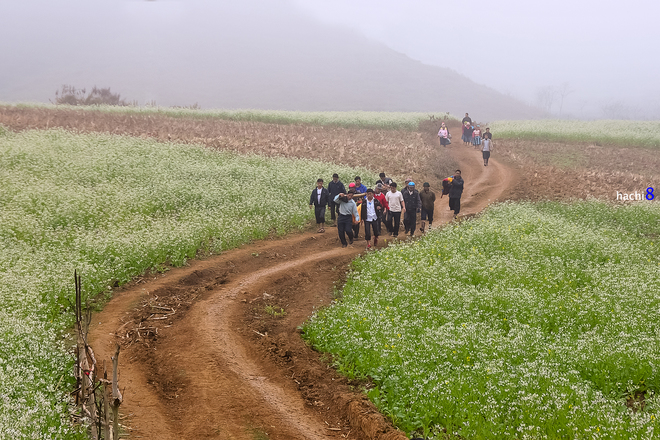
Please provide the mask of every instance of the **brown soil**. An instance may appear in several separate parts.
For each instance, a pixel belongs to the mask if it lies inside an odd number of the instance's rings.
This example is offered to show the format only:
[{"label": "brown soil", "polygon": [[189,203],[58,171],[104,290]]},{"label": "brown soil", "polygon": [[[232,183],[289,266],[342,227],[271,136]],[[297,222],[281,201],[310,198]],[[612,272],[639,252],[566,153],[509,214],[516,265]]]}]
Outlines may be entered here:
[{"label": "brown soil", "polygon": [[[325,234],[309,232],[253,243],[208,259],[191,262],[189,266],[142,278],[121,289],[95,318],[90,337],[100,359],[109,358],[118,342],[123,348],[120,358],[120,383],[124,388],[123,421],[133,438],[174,439],[216,438],[221,439],[317,439],[326,438],[369,439],[407,439],[366,398],[362,390],[365,384],[350,381],[336,373],[326,357],[306,346],[298,328],[315,310],[332,302],[335,287],[340,287],[351,260],[364,251],[364,241],[357,240],[353,247],[341,249],[335,228],[328,227]],[[485,168],[480,153],[466,147],[452,146],[449,150],[461,167],[466,183],[462,209],[465,216],[473,215],[495,200],[502,197],[515,182],[514,175],[495,159]],[[436,203],[437,225],[451,219],[446,197]]]},{"label": "brown soil", "polygon": [[62,128],[82,132],[100,132],[177,142],[198,144],[213,148],[233,151],[244,154],[253,153],[265,155],[309,158],[327,162],[366,167],[378,171],[384,170],[391,176],[423,176],[427,179],[446,177],[456,166],[456,161],[443,149],[435,148],[438,142],[436,136],[439,120],[429,121],[421,132],[304,125],[300,124],[282,125],[257,122],[223,120],[215,118],[173,117],[161,115],[148,115],[113,113],[81,110],[0,106],[0,124],[15,131],[30,129]]},{"label": "brown soil", "polygon": [[660,185],[660,157],[656,150],[644,148],[625,148],[581,143],[567,144],[563,143],[507,140],[497,140],[495,144],[494,154],[515,169],[524,185],[519,185],[511,189],[510,196],[511,200],[561,200],[597,198],[612,201],[616,200],[616,191],[630,193],[636,191],[643,193],[648,186],[656,188]]}]

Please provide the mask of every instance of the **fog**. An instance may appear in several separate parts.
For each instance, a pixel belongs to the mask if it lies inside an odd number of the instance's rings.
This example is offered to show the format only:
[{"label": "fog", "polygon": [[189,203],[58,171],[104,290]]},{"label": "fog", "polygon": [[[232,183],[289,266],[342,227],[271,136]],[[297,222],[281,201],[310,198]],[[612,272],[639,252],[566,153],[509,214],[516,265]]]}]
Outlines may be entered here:
[{"label": "fog", "polygon": [[[297,0],[297,4],[324,21],[344,24],[360,30],[368,36],[425,63],[452,68],[476,81],[535,104],[539,89],[550,86],[557,89],[567,83],[571,92],[565,98],[564,112],[592,116],[597,116],[603,106],[638,107],[639,113],[654,111],[656,118],[660,118],[660,83],[657,79],[660,71],[660,58],[656,54],[660,36],[660,3],[656,0],[633,0],[624,2],[609,0],[555,0],[551,1],[505,0],[492,1],[484,0],[441,2],[430,0],[409,0],[405,2],[368,0],[356,2],[351,0]],[[552,109],[558,113],[558,102]]]},{"label": "fog", "polygon": [[198,103],[203,107],[246,108],[277,108],[305,110],[445,110],[457,114],[482,107],[485,118],[538,117],[544,114],[515,101],[545,108],[546,116],[581,117],[660,118],[660,86],[656,79],[660,66],[655,47],[660,39],[660,26],[655,21],[660,12],[660,2],[634,0],[629,2],[565,0],[534,2],[514,0],[458,2],[373,0],[245,0],[239,1],[4,0],[0,5],[0,101],[49,101],[61,85],[108,87],[141,104],[184,105]]}]

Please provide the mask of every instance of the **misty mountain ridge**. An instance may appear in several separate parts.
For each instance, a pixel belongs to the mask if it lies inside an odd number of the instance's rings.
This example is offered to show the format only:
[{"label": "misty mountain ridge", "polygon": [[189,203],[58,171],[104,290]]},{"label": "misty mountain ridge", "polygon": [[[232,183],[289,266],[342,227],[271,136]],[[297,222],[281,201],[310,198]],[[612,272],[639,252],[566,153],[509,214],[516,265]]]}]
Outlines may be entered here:
[{"label": "misty mountain ridge", "polygon": [[[103,19],[90,18],[75,27],[61,26],[45,41],[27,39],[28,51],[9,51],[0,76],[0,101],[48,101],[64,83],[80,88],[110,87],[124,99],[167,106],[198,104],[204,108],[239,109],[243,108],[310,111],[350,110],[385,111],[448,112],[460,117],[467,112],[480,121],[500,119],[530,119],[544,116],[543,111],[474,82],[450,69],[423,64],[346,28],[324,24],[301,13],[286,1],[261,2],[249,1],[236,5],[199,2],[181,5],[172,13],[155,12],[159,6],[151,2],[121,7],[114,3],[104,3]],[[53,10],[54,21],[75,21],[77,17]],[[85,5],[79,3],[79,14],[85,16]]]}]

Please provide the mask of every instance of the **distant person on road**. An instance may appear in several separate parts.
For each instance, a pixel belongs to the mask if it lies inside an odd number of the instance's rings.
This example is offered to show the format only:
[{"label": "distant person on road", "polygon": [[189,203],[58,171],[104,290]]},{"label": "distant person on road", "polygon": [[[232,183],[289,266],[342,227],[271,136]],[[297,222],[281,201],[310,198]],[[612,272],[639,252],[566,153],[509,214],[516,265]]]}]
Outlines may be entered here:
[{"label": "distant person on road", "polygon": [[487,127],[486,130],[483,135],[483,139],[491,139],[492,141],[492,134],[489,127]]},{"label": "distant person on road", "polygon": [[472,136],[472,143],[475,147],[475,149],[479,147],[481,144],[481,131],[480,126],[478,123],[476,127],[473,131]]},{"label": "distant person on road", "polygon": [[468,113],[465,113],[465,117],[462,119],[462,123],[465,124],[467,121],[470,124],[472,124],[472,120],[469,116]]},{"label": "distant person on road", "polygon": [[410,181],[402,192],[403,199],[405,203],[406,208],[404,216],[404,228],[406,234],[410,233],[410,236],[413,237],[416,229],[416,213],[421,211],[421,201],[419,193],[416,189],[414,182]]},{"label": "distant person on road", "polygon": [[464,187],[464,181],[461,176],[461,170],[456,170],[450,185],[448,196],[449,196],[449,208],[454,211],[454,219],[456,219],[460,211],[460,201]]},{"label": "distant person on road", "polygon": [[466,130],[466,138],[468,142],[469,145],[472,144],[473,133],[475,128],[474,127],[470,122]]},{"label": "distant person on road", "polygon": [[[387,217],[389,214],[389,206],[386,199],[386,195],[383,191],[383,184],[379,182],[376,186],[375,191],[374,198],[378,200],[383,208],[383,214],[379,217],[378,222],[378,227],[380,232],[382,229],[382,223],[385,223],[387,232],[391,232],[389,226],[388,228]],[[390,181],[391,184],[391,178]]]},{"label": "distant person on road", "polygon": [[425,223],[428,218],[428,230],[431,230],[433,221],[434,207],[436,196],[434,192],[430,190],[430,185],[427,181],[423,185],[423,190],[419,194],[421,201],[421,226],[420,230],[423,234],[425,231]]},{"label": "distant person on road", "polygon": [[385,192],[389,191],[389,186],[392,181],[392,179],[388,177],[386,177],[386,173],[382,172],[380,173],[379,174],[379,180],[376,181],[376,185],[380,184],[382,185],[381,189]]},{"label": "distant person on road", "polygon": [[339,205],[334,202],[334,198],[340,193],[345,193],[346,191],[344,184],[340,181],[337,173],[333,173],[332,180],[328,185],[329,199],[330,200],[329,205],[331,213],[331,219],[336,223],[336,214],[338,210]]},{"label": "distant person on road", "polygon": [[[359,216],[355,202],[352,200],[355,193],[355,189],[349,189],[348,194],[340,193],[335,197],[334,202],[339,204],[339,215],[337,224],[338,228],[338,235],[343,247],[347,247],[348,244],[353,244],[354,238],[352,228],[353,218]],[[346,235],[348,236],[348,242],[347,244]]]},{"label": "distant person on road", "polygon": [[397,238],[400,226],[401,213],[406,211],[405,203],[401,192],[397,191],[397,184],[393,181],[390,185],[390,191],[386,195],[386,200],[389,206],[389,213],[388,222],[391,237],[392,236]]},{"label": "distant person on road", "polygon": [[440,144],[445,147],[451,143],[450,141],[450,137],[449,132],[445,124],[445,122],[442,122],[441,126],[438,133],[438,136],[440,140]]},{"label": "distant person on road", "polygon": [[315,208],[315,212],[317,227],[319,228],[317,232],[322,233],[326,232],[324,228],[326,208],[330,200],[329,191],[323,187],[324,180],[320,178],[317,181],[317,187],[312,193],[310,197],[310,210],[313,206]]},{"label": "distant person on road", "polygon": [[462,139],[465,145],[471,143],[471,131],[468,136],[468,132],[470,129],[470,123],[466,122],[463,123],[462,132]]},{"label": "distant person on road", "polygon": [[492,141],[490,138],[486,139],[486,138],[483,140],[483,144],[481,148],[484,162],[484,166],[488,166],[488,163],[492,149]]},{"label": "distant person on road", "polygon": [[377,199],[375,199],[373,189],[367,189],[367,193],[366,198],[361,205],[361,210],[360,217],[364,223],[365,227],[365,232],[366,248],[367,250],[371,249],[371,234],[373,231],[374,239],[374,247],[377,246],[380,233],[379,221],[384,211],[383,207]]}]

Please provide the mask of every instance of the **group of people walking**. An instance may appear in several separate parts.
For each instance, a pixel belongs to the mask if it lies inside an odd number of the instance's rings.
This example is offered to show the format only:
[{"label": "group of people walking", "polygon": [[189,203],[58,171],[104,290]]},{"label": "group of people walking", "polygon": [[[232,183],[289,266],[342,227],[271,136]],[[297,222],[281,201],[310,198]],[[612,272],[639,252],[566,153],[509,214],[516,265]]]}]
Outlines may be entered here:
[{"label": "group of people walking", "polygon": [[[492,135],[488,126],[484,132],[481,131],[480,124],[474,124],[468,113],[467,112],[462,120],[462,139],[465,145],[473,145],[477,149],[481,149],[484,162],[484,166],[488,166],[488,163],[492,149]],[[440,144],[445,147],[451,143],[451,135],[443,121],[438,133],[438,136],[440,140]]]},{"label": "group of people walking", "polygon": [[[398,238],[402,215],[405,234],[414,237],[417,227],[417,214],[420,214],[421,226],[419,230],[424,234],[428,221],[428,231],[432,228],[436,195],[430,188],[430,184],[426,181],[422,186],[422,190],[418,191],[415,184],[410,177],[406,179],[403,190],[399,192],[397,184],[382,171],[373,188],[367,188],[358,175],[348,186],[348,191],[335,172],[326,189],[322,178],[318,178],[317,185],[310,197],[310,208],[314,208],[319,233],[325,232],[326,207],[330,208],[331,218],[337,227],[339,238],[343,247],[350,245],[357,239],[363,223],[367,250],[372,248],[372,235],[373,237],[373,246],[377,246],[383,224],[391,237]],[[453,210],[455,219],[460,211],[460,203],[464,182],[458,169],[447,183],[443,182],[443,191],[440,197],[449,195],[449,207]]]}]

